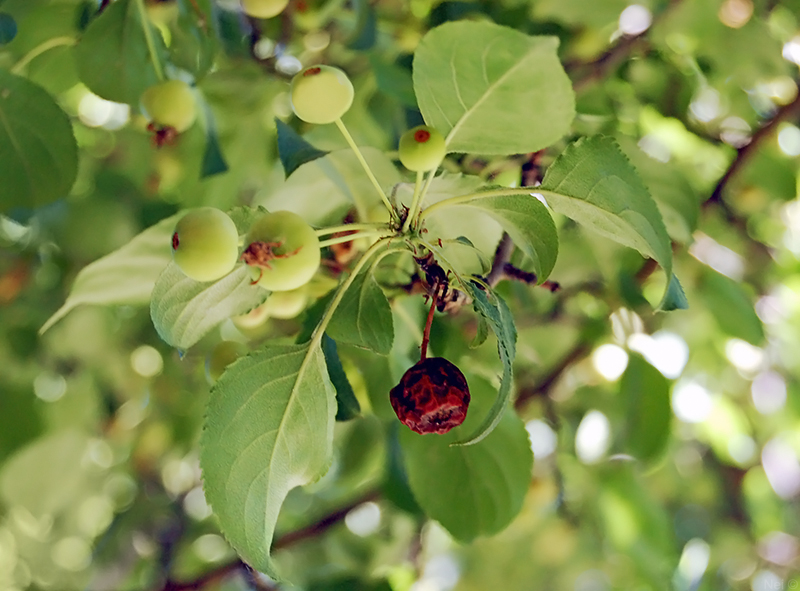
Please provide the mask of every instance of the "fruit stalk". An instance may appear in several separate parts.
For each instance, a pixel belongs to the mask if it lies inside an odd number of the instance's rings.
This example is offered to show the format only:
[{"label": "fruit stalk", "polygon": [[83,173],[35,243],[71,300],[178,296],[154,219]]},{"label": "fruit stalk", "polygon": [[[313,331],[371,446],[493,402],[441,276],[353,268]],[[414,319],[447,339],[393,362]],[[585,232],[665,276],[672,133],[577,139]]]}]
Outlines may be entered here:
[{"label": "fruit stalk", "polygon": [[421,345],[421,349],[420,362],[424,361],[427,356],[427,352],[430,338],[430,334],[434,312],[436,308],[438,297],[438,287],[431,297],[431,303],[426,320],[426,324],[423,335],[423,339]]},{"label": "fruit stalk", "polygon": [[346,127],[339,117],[335,121],[337,126],[354,152],[361,165],[380,197],[390,214],[390,216],[395,217],[395,211],[362,154]]}]

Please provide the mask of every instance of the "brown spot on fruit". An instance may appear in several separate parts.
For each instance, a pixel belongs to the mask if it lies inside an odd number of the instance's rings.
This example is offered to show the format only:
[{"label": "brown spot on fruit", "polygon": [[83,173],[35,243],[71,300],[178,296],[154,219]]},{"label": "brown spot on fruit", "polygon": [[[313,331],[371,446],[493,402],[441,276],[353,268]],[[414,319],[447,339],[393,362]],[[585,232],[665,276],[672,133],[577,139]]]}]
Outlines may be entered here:
[{"label": "brown spot on fruit", "polygon": [[433,357],[421,361],[409,369],[403,376],[400,382],[390,393],[390,402],[400,421],[414,431],[421,434],[431,433],[442,434],[461,424],[465,420],[470,399],[468,384],[462,372],[451,362],[443,358]]},{"label": "brown spot on fruit", "polygon": [[306,70],[303,74],[304,78],[305,77],[316,75],[320,73],[322,68],[318,67],[311,67]]},{"label": "brown spot on fruit", "polygon": [[172,237],[172,247],[173,251],[177,250],[179,246],[180,242],[178,232],[174,232],[174,233]]},{"label": "brown spot on fruit", "polygon": [[414,137],[415,141],[419,143],[424,143],[429,140],[431,135],[429,131],[422,129],[415,131]]}]

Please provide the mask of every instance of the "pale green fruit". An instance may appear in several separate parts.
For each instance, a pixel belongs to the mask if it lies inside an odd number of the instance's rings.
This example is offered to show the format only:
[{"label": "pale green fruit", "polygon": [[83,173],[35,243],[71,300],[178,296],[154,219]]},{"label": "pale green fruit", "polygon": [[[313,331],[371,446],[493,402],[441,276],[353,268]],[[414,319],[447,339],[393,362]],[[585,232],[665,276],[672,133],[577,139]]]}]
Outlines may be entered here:
[{"label": "pale green fruit", "polygon": [[179,133],[186,131],[194,122],[196,118],[196,102],[192,91],[188,84],[180,80],[169,80],[152,86],[145,90],[141,97],[141,105],[147,116],[151,121],[160,126],[173,128]]},{"label": "pale green fruit", "polygon": [[248,348],[242,343],[234,341],[220,341],[214,348],[206,360],[206,376],[209,382],[213,384],[217,381],[228,366],[241,356],[247,354]]},{"label": "pale green fruit", "polygon": [[172,238],[172,247],[173,259],[184,274],[197,281],[214,281],[228,274],[234,267],[238,258],[238,233],[235,225],[228,215],[220,210],[210,207],[204,207],[190,211],[177,222]]},{"label": "pale green fruit", "polygon": [[304,69],[294,76],[291,84],[290,99],[293,110],[298,117],[304,121],[316,124],[325,124],[334,122],[347,112],[352,104],[354,95],[354,90],[352,84],[346,74],[340,69],[325,65],[316,65]]},{"label": "pale green fruit", "polygon": [[305,308],[309,299],[307,285],[304,285],[297,289],[289,291],[280,291],[272,293],[263,305],[268,316],[279,319],[289,319],[297,317]]},{"label": "pale green fruit", "polygon": [[319,267],[321,259],[319,240],[314,230],[297,214],[287,211],[278,211],[265,214],[255,221],[248,232],[245,242],[245,251],[242,257],[251,268],[251,277],[261,286],[270,291],[288,291],[296,289],[308,283]]},{"label": "pale green fruit", "polygon": [[446,154],[445,138],[439,132],[430,126],[420,125],[405,132],[401,137],[399,143],[399,157],[402,164],[411,171],[427,171],[437,168],[442,161]]},{"label": "pale green fruit", "polygon": [[241,0],[242,8],[244,12],[250,16],[257,18],[270,18],[279,14],[285,9],[288,4],[288,0]]}]

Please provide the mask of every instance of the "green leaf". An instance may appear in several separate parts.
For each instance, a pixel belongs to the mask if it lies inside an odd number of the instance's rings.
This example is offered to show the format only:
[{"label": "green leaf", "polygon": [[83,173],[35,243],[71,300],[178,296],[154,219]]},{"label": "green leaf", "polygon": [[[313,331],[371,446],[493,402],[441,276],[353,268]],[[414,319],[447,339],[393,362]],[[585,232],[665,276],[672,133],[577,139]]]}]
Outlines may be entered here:
[{"label": "green leaf", "polygon": [[700,210],[700,199],[678,166],[671,162],[665,163],[654,159],[643,152],[630,137],[619,137],[620,147],[635,167],[654,199],[663,217],[666,228],[671,238],[684,244],[692,242],[692,234],[697,227]]},{"label": "green leaf", "polygon": [[509,28],[486,22],[461,21],[443,24],[427,33],[415,51],[413,78],[417,100],[425,121],[445,135],[449,152],[470,152],[484,154],[512,154],[532,152],[554,143],[568,132],[575,114],[574,95],[570,81],[557,57],[558,38],[552,37],[533,37]]},{"label": "green leaf", "polygon": [[45,90],[23,78],[0,69],[0,174],[0,212],[16,207],[35,208],[67,195],[75,180],[78,164],[77,146],[69,119]]},{"label": "green leaf", "polygon": [[476,312],[483,317],[496,335],[498,344],[498,353],[503,364],[503,373],[499,390],[494,403],[486,416],[477,429],[464,439],[461,439],[453,445],[466,446],[477,444],[488,436],[497,426],[501,420],[511,398],[511,389],[513,377],[513,363],[516,353],[516,343],[517,335],[512,313],[503,299],[493,291],[485,291],[475,283],[469,282],[467,286]]},{"label": "green leaf", "polygon": [[347,47],[351,49],[364,51],[372,48],[375,44],[377,36],[377,20],[374,8],[368,0],[353,0],[353,5],[356,12],[356,26],[346,43]]},{"label": "green leaf", "polygon": [[277,140],[280,159],[284,169],[285,177],[287,178],[302,165],[306,163],[322,157],[329,153],[319,150],[307,142],[288,125],[276,117],[275,121],[277,129]]},{"label": "green leaf", "polygon": [[198,282],[187,277],[174,263],[170,263],[158,278],[152,293],[150,310],[153,323],[160,337],[168,344],[182,350],[188,349],[219,324],[230,317],[246,313],[265,301],[269,293],[257,285],[253,285],[248,266],[240,265],[229,274],[216,282]]},{"label": "green leaf", "polygon": [[672,276],[666,292],[659,307],[663,311],[670,311],[682,309],[686,309],[689,307],[687,298],[677,276],[673,275]]},{"label": "green leaf", "polygon": [[670,383],[662,374],[639,355],[633,353],[629,358],[628,364],[620,382],[620,395],[625,404],[626,424],[624,443],[624,451],[644,461],[651,461],[657,459],[666,447],[670,435],[672,414],[670,400]]},{"label": "green leaf", "polygon": [[547,279],[555,264],[558,253],[558,236],[554,222],[546,207],[533,195],[505,195],[466,202],[465,205],[484,209],[496,220],[511,237],[515,245],[531,259],[533,269],[539,283]]},{"label": "green leaf", "polygon": [[383,291],[375,280],[370,270],[366,269],[355,278],[332,317],[326,332],[335,340],[371,350],[382,355],[388,355],[391,350],[394,339],[393,319],[390,305]]},{"label": "green leaf", "polygon": [[10,43],[16,36],[18,28],[15,20],[13,16],[6,13],[0,13],[0,45],[4,45]]},{"label": "green leaf", "polygon": [[76,60],[81,81],[94,93],[108,100],[134,105],[138,105],[142,93],[149,87],[160,82],[151,60],[144,30],[148,31],[159,60],[164,64],[166,51],[161,35],[139,11],[135,0],[117,0],[109,5],[97,18],[90,23],[76,47]]},{"label": "green leaf", "polygon": [[360,405],[357,399],[350,383],[346,375],[340,359],[335,341],[324,333],[321,343],[322,350],[324,354],[329,376],[336,391],[337,408],[336,417],[336,421],[347,421],[359,416],[361,411]]},{"label": "green leaf", "polygon": [[740,284],[708,268],[702,277],[699,286],[699,295],[703,300],[706,307],[714,317],[721,329],[730,336],[738,338],[757,346],[762,344],[765,338],[763,326],[755,311],[751,298],[742,288]]},{"label": "green leaf", "polygon": [[236,361],[229,367],[212,390],[200,443],[200,459],[206,496],[219,520],[220,527],[231,544],[249,565],[277,579],[278,573],[269,555],[280,508],[290,489],[316,481],[326,472],[331,462],[334,419],[336,406],[334,388],[330,381],[321,347],[315,345],[268,346]]},{"label": "green leaf", "polygon": [[548,169],[542,184],[538,189],[554,211],[563,214],[605,236],[656,260],[664,270],[670,284],[672,275],[672,257],[671,244],[659,210],[636,171],[613,139],[602,136],[583,137],[570,145]]},{"label": "green leaf", "polygon": [[[214,22],[214,7],[209,0],[194,0],[194,3],[178,2],[179,13],[177,21],[170,29],[171,41],[169,48],[170,62],[177,66],[190,72],[197,78],[202,77],[209,72],[214,64],[214,59],[219,48],[218,38],[211,27]],[[202,14],[202,18],[196,13],[197,8]]]},{"label": "green leaf", "polygon": [[519,511],[529,486],[533,459],[527,433],[521,420],[510,409],[503,413],[496,429],[477,445],[467,446],[452,446],[452,442],[475,430],[482,414],[492,397],[493,387],[482,378],[468,376],[472,399],[466,422],[445,435],[419,435],[404,427],[400,426],[400,441],[410,485],[416,499],[428,516],[438,521],[459,541],[469,541],[480,535],[492,535],[507,526]]},{"label": "green leaf", "polygon": [[374,53],[369,56],[370,64],[379,90],[384,93],[395,98],[403,105],[410,108],[417,109],[417,104],[414,89],[412,75],[411,71],[395,63],[389,62]]},{"label": "green leaf", "polygon": [[206,101],[201,101],[204,113],[206,128],[206,143],[203,156],[200,178],[204,178],[225,172],[229,169],[221,150],[216,124],[213,112]]},{"label": "green leaf", "polygon": [[172,259],[170,239],[180,215],[175,215],[161,221],[142,232],[121,248],[90,264],[81,270],[76,277],[67,300],[58,311],[49,318],[39,331],[41,335],[77,306],[84,304],[109,305],[143,305],[149,302],[153,288],[159,276]]}]

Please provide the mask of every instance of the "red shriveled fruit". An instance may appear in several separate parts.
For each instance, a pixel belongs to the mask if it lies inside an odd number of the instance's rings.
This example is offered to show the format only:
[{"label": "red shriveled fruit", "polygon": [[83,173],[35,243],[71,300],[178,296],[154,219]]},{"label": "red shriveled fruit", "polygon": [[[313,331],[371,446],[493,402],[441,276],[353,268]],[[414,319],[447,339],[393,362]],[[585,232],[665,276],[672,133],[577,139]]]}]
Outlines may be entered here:
[{"label": "red shriveled fruit", "polygon": [[452,363],[444,358],[432,357],[421,361],[406,371],[398,385],[390,391],[390,402],[400,421],[414,431],[421,434],[431,433],[442,434],[461,424],[465,420],[470,399],[468,384],[462,372]]}]

